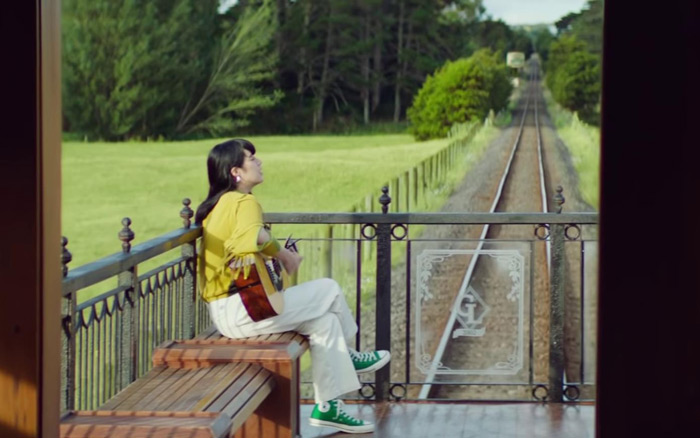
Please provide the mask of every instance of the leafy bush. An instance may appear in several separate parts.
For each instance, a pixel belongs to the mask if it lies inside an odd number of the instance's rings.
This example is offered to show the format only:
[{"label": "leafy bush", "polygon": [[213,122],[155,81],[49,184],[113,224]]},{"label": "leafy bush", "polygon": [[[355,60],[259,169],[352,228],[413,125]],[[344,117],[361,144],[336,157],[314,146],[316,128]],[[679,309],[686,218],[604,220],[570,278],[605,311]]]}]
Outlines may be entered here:
[{"label": "leafy bush", "polygon": [[437,70],[433,75],[429,75],[414,99],[413,104],[406,112],[411,123],[409,130],[417,140],[445,137],[452,125],[486,117],[490,109],[498,111],[506,106],[512,87],[509,80],[507,67],[501,58],[499,51],[495,53],[487,49],[481,49],[470,57],[447,63]]},{"label": "leafy bush", "polygon": [[561,105],[571,111],[578,113],[583,120],[589,123],[597,123],[598,116],[596,108],[600,99],[601,84],[600,79],[600,64],[597,56],[589,52],[586,44],[572,36],[566,36],[552,43],[550,47],[550,57],[547,64],[547,85],[552,92],[554,99]]}]

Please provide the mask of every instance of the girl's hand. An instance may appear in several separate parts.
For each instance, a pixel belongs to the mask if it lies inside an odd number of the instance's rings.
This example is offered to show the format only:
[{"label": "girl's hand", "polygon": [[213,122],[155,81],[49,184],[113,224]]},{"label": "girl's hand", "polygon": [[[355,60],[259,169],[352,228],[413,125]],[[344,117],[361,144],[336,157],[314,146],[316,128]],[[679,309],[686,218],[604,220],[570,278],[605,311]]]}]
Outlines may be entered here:
[{"label": "girl's hand", "polygon": [[293,275],[298,269],[303,257],[297,253],[284,248],[277,253],[275,257],[281,262],[283,267],[288,273],[288,274]]}]

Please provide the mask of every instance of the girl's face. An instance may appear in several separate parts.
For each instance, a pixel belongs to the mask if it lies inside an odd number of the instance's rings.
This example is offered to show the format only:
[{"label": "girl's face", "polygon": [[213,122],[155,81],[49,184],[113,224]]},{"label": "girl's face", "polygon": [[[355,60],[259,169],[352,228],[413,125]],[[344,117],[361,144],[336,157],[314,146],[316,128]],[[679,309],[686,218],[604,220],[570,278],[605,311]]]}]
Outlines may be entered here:
[{"label": "girl's face", "polygon": [[254,186],[263,182],[262,161],[246,149],[244,150],[245,158],[242,166],[232,168],[231,172],[235,177],[237,176],[241,178],[237,185],[240,191],[249,192]]}]

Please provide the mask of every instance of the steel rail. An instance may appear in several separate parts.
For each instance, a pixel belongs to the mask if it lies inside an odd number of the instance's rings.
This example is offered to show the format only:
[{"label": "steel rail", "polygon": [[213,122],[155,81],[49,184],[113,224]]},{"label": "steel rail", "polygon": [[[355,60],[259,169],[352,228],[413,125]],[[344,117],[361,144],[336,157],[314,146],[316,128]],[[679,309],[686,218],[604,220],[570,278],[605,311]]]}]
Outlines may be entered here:
[{"label": "steel rail", "polygon": [[[548,213],[548,204],[546,190],[546,182],[544,172],[544,163],[542,151],[542,141],[539,122],[539,110],[538,99],[536,96],[534,105],[535,111],[535,121],[537,140],[537,145],[539,169],[540,183],[542,206],[542,213]],[[546,251],[547,265],[548,274],[551,270],[551,241],[546,239],[545,247]]]},{"label": "steel rail", "polygon": [[[485,224],[482,230],[478,243],[452,307],[448,321],[443,332],[428,373],[425,380],[427,383],[423,383],[417,399],[427,399],[435,377],[438,364],[440,364],[449,340],[452,329],[456,320],[458,304],[462,299],[470,282],[487,234],[491,224]],[[528,114],[528,110],[533,93],[533,87],[535,75],[533,71],[530,76],[527,99],[521,120],[518,133],[502,177],[501,178],[495,197],[490,209],[489,214],[494,214],[501,199],[503,189],[510,173],[512,164],[516,153],[519,147],[524,127],[525,120]],[[544,186],[543,170],[539,145],[539,124],[536,123],[537,128],[538,146],[538,155],[540,163],[541,186]],[[535,109],[535,116],[537,121],[537,112]],[[535,96],[535,107],[537,97]]]}]

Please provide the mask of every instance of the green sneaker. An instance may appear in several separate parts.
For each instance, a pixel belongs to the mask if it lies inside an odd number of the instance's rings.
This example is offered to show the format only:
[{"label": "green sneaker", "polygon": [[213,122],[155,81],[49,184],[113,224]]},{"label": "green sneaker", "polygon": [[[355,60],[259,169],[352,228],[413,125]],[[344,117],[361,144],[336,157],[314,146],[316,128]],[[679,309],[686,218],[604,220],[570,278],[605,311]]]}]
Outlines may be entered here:
[{"label": "green sneaker", "polygon": [[373,372],[381,368],[390,361],[390,353],[385,350],[381,350],[369,352],[363,352],[361,353],[354,350],[350,349],[350,355],[357,374]]},{"label": "green sneaker", "polygon": [[332,401],[316,404],[309,420],[310,425],[321,427],[331,427],[347,433],[366,433],[374,431],[374,424],[357,419],[344,412],[342,408],[344,404],[341,400],[330,400]]}]

